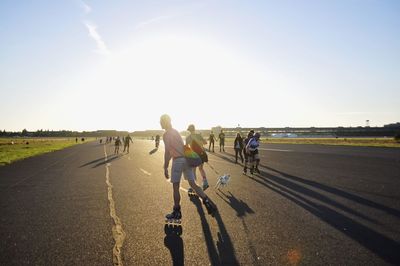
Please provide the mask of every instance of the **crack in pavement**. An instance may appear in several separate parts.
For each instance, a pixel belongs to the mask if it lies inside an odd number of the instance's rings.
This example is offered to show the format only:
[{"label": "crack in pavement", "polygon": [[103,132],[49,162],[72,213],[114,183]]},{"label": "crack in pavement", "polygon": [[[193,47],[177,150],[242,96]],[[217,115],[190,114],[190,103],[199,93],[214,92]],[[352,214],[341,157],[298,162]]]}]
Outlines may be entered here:
[{"label": "crack in pavement", "polygon": [[[110,181],[110,169],[111,163],[106,163],[105,167],[106,167],[106,182],[108,190],[108,196],[110,212],[110,215],[114,222],[112,229],[112,233],[115,243],[113,249],[113,264],[116,265],[121,266],[123,265],[121,253],[122,248],[125,237],[125,233],[122,227],[122,223],[118,216],[117,217],[115,206],[115,202],[113,198],[112,185]],[[105,162],[108,160],[105,144],[104,146]]]}]

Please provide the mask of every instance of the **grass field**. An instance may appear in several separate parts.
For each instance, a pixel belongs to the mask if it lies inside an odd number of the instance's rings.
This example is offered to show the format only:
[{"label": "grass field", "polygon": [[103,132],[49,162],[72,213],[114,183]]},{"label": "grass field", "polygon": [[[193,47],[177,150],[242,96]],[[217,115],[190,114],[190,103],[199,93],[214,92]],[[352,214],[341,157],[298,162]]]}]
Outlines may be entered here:
[{"label": "grass field", "polygon": [[[76,145],[75,138],[0,138],[0,166],[22,159],[41,154],[58,150],[74,145]],[[79,138],[78,143],[82,143]]]},{"label": "grass field", "polygon": [[331,145],[336,145],[357,146],[380,147],[396,147],[400,148],[400,143],[395,141],[393,138],[276,138],[278,139],[272,138],[263,139],[262,143],[270,143],[293,144],[308,144]]},{"label": "grass field", "polygon": [[[356,146],[377,147],[391,147],[400,148],[400,143],[395,141],[394,138],[262,138],[261,141],[262,143],[287,144],[304,144],[333,145]],[[226,145],[229,145],[229,143],[233,143],[234,139],[230,138],[226,140]]]}]

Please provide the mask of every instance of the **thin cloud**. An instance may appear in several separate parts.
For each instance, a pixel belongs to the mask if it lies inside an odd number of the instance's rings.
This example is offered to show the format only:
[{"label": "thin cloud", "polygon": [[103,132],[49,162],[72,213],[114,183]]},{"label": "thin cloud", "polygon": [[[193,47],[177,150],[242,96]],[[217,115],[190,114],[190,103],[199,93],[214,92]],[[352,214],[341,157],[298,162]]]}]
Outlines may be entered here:
[{"label": "thin cloud", "polygon": [[83,1],[80,1],[80,4],[85,13],[86,14],[90,13],[92,10],[91,6],[90,6]]},{"label": "thin cloud", "polygon": [[154,24],[164,20],[165,20],[175,17],[171,15],[169,16],[161,16],[153,18],[149,20],[138,23],[138,25],[134,28],[139,29],[140,29],[151,24]]},{"label": "thin cloud", "polygon": [[85,21],[84,24],[88,30],[89,32],[89,36],[96,42],[97,48],[97,52],[101,54],[106,54],[104,55],[110,54],[110,52],[105,43],[100,35],[97,31],[97,26],[87,21]]}]

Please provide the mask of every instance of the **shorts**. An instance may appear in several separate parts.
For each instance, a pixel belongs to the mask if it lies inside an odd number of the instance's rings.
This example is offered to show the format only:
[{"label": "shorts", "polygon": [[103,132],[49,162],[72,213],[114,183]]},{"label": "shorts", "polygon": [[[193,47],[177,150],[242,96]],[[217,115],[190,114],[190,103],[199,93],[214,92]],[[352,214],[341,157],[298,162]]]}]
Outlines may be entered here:
[{"label": "shorts", "polygon": [[173,159],[171,170],[171,183],[179,183],[181,179],[182,173],[183,173],[185,179],[189,181],[190,180],[195,180],[195,176],[194,173],[193,168],[188,165],[185,158],[183,157],[178,157],[180,158]]}]

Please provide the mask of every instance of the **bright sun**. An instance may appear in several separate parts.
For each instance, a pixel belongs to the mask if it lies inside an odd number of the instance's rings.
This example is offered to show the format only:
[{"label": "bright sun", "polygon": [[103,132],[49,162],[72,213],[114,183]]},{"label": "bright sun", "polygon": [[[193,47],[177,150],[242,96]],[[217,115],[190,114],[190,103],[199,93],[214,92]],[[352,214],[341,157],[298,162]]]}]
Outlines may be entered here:
[{"label": "bright sun", "polygon": [[[129,113],[139,121],[138,128],[159,128],[158,119],[161,114],[166,113],[171,115],[174,126],[179,129],[184,129],[190,123],[195,123],[198,128],[207,128],[224,123],[223,117],[232,115],[227,108],[240,94],[248,92],[249,88],[262,90],[266,87],[267,81],[261,72],[231,52],[214,43],[195,39],[172,36],[155,38],[140,42],[135,42],[127,48],[111,54],[97,69],[88,86],[96,91],[98,101],[105,106],[110,106],[112,110],[118,110],[125,114]],[[104,97],[98,95],[109,95]],[[117,115],[114,119],[119,119]]]}]

